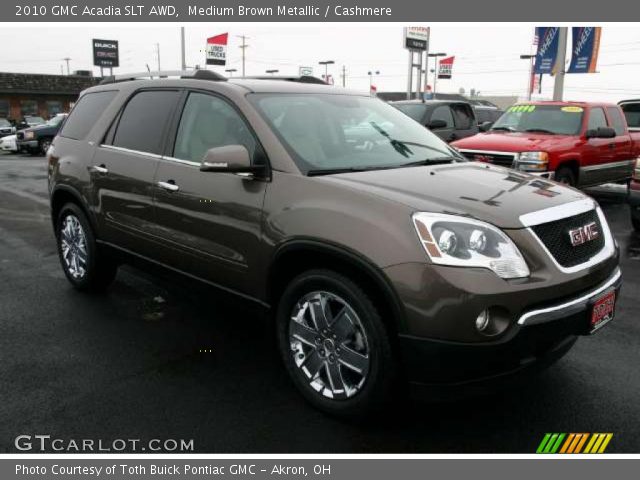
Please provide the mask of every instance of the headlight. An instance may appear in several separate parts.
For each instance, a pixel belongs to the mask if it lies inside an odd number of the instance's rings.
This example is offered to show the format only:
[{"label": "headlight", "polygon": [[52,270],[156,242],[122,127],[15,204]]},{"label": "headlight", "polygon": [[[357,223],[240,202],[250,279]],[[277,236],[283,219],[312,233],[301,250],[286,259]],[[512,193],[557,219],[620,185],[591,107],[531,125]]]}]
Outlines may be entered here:
[{"label": "headlight", "polygon": [[34,132],[32,131],[27,131],[29,132],[25,132],[24,137],[26,139],[32,139],[34,136]]},{"label": "headlight", "polygon": [[548,170],[549,156],[547,152],[521,152],[515,157],[514,168],[518,170],[530,172],[539,172]]},{"label": "headlight", "polygon": [[499,229],[487,223],[463,217],[443,214],[421,213],[415,213],[412,218],[419,237],[426,252],[434,264],[463,267],[474,267],[490,269],[502,278],[507,279],[528,277],[530,273],[529,269],[522,255],[510,238]]}]

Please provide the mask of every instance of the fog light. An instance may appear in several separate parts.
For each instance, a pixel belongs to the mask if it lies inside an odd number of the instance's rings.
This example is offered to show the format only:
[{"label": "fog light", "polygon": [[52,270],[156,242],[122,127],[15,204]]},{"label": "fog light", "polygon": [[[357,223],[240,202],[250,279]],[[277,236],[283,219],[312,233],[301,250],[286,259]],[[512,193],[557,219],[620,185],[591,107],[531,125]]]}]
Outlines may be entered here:
[{"label": "fog light", "polygon": [[490,319],[489,311],[486,309],[480,313],[476,319],[475,324],[478,331],[480,332],[484,331],[487,327],[489,323],[489,317]]}]

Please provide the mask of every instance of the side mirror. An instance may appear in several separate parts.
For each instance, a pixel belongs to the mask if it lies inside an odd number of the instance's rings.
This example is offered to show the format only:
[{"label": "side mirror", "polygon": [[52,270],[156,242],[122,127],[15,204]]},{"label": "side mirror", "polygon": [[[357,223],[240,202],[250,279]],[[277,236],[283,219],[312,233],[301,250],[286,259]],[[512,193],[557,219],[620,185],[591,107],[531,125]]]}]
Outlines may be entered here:
[{"label": "side mirror", "polygon": [[443,120],[441,120],[435,119],[437,120],[432,120],[427,124],[427,128],[434,130],[445,128],[447,127],[447,123]]},{"label": "side mirror", "polygon": [[493,126],[493,122],[487,121],[483,122],[478,126],[480,132],[487,132]]},{"label": "side mirror", "polygon": [[200,171],[205,172],[224,172],[242,174],[252,174],[264,171],[264,167],[252,165],[250,156],[246,147],[242,145],[229,145],[225,146],[212,148],[207,151],[200,165]]},{"label": "side mirror", "polygon": [[594,138],[612,138],[616,137],[616,133],[614,129],[610,127],[599,127],[595,129],[586,130],[585,135],[587,139]]}]

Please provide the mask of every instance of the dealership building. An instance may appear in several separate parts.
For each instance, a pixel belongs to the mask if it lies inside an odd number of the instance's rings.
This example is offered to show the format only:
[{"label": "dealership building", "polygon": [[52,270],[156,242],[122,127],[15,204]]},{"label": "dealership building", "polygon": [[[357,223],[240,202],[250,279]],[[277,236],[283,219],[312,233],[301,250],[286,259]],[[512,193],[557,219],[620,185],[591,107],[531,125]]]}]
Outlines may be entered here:
[{"label": "dealership building", "polygon": [[90,71],[78,71],[71,75],[55,75],[0,72],[0,118],[6,118],[18,121],[26,115],[36,115],[47,119],[56,114],[69,111],[81,91],[98,83],[101,79],[93,77]]}]

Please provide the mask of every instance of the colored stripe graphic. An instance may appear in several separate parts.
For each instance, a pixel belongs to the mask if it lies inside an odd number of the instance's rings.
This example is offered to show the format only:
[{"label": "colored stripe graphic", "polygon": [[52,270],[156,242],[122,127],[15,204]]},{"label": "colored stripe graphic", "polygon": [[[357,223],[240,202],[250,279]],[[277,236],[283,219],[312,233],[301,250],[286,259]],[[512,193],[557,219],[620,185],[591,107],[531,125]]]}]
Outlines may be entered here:
[{"label": "colored stripe graphic", "polygon": [[613,433],[571,433],[567,434],[563,433],[546,433],[538,447],[535,453],[542,454],[578,454],[582,453],[587,454],[600,454],[604,453],[613,436]]}]

